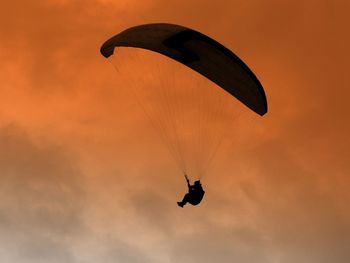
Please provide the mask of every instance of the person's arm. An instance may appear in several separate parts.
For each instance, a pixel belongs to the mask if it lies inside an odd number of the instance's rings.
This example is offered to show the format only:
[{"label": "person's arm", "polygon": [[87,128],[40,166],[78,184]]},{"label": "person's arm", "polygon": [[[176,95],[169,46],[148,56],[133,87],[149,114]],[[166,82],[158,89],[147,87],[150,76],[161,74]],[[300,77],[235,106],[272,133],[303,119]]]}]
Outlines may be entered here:
[{"label": "person's arm", "polygon": [[186,174],[185,175],[185,176],[189,190],[190,189],[190,185],[191,187],[190,182]]}]

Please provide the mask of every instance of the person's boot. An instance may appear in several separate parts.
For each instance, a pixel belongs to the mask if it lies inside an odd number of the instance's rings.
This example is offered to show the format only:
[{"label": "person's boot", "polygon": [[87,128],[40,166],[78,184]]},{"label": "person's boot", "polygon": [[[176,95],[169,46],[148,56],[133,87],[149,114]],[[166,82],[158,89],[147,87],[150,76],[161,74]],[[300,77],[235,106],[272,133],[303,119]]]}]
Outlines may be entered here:
[{"label": "person's boot", "polygon": [[182,207],[183,209],[184,204],[181,202],[177,202],[178,206]]}]

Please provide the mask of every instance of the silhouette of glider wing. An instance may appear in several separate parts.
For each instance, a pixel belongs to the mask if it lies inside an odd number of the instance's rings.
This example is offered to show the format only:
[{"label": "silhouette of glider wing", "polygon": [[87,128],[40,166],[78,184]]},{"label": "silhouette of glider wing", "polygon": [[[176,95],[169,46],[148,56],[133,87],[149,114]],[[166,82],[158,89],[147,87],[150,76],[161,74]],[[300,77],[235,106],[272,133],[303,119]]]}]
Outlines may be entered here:
[{"label": "silhouette of glider wing", "polygon": [[103,44],[100,51],[103,56],[107,58],[113,54],[116,47],[131,47],[147,49],[164,55],[181,63],[196,71],[212,81],[235,97],[245,105],[258,114],[263,116],[267,111],[267,103],[265,93],[261,84],[257,78],[244,62],[228,49],[213,39],[197,31],[179,25],[160,23],[155,24],[149,24],[132,27],[112,37]]}]

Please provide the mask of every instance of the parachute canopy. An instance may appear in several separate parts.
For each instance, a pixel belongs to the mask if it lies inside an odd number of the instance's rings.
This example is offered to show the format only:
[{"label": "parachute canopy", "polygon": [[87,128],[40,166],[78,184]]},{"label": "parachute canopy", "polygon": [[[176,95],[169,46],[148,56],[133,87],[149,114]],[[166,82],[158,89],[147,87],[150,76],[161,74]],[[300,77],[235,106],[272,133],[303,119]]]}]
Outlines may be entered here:
[{"label": "parachute canopy", "polygon": [[146,49],[162,54],[179,62],[198,72],[218,85],[259,115],[264,115],[267,111],[267,103],[265,93],[261,84],[257,78],[244,62],[228,49],[213,39],[197,31],[179,25],[160,23],[155,24],[149,24],[132,27],[112,37],[103,44],[100,50],[101,54],[107,58],[113,54],[116,47],[132,47]]}]

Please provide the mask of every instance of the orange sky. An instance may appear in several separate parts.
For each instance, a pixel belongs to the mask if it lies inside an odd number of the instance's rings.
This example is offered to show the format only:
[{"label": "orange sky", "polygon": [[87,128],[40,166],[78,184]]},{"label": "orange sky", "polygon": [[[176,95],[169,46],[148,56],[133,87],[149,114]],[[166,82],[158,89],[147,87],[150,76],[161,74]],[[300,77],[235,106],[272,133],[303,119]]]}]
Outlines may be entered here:
[{"label": "orange sky", "polygon": [[[348,136],[350,129],[348,102],[350,92],[348,87],[350,38],[348,32],[350,6],[347,1],[260,1],[256,0],[234,1],[163,1],[61,0],[41,1],[15,0],[2,3],[0,14],[0,238],[0,262],[79,262],[224,262],[309,263],[350,262],[350,218],[349,204],[350,198],[350,142]],[[237,129],[237,140],[227,138],[204,182],[206,197],[199,207],[177,208],[176,202],[186,190],[183,179],[172,159],[132,97],[125,90],[116,88],[118,81],[115,70],[99,52],[100,45],[109,37],[130,26],[151,22],[167,22],[180,24],[201,31],[222,43],[242,58],[255,72],[265,88],[269,105],[269,114]]]}]

